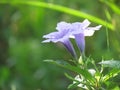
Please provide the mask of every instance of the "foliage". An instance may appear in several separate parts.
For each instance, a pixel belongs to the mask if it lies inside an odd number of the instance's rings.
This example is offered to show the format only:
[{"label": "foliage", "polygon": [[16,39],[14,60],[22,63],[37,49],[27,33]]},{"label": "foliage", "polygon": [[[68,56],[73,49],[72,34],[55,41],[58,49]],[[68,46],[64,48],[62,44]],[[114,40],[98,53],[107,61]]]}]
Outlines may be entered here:
[{"label": "foliage", "polygon": [[[111,64],[114,66],[109,66],[109,63],[107,63],[107,67],[101,64],[97,64],[103,60],[109,60],[114,59],[119,61],[120,55],[119,56],[120,50],[120,41],[119,43],[120,37],[120,24],[119,26],[120,20],[120,16],[119,11],[120,1],[118,0],[61,0],[0,0],[0,90],[66,90],[66,87],[70,84],[69,88],[74,88],[77,90],[79,89],[75,87],[79,84],[79,82],[74,79],[75,75],[79,73],[83,75],[87,78],[92,76],[88,74],[88,68],[94,68],[97,72],[95,76],[100,81],[100,85],[104,86],[107,90],[113,89],[111,90],[119,90],[119,70],[113,67],[117,64]],[[63,47],[61,44],[53,45],[55,44],[41,44],[42,36],[47,33],[54,31],[56,24],[60,21],[75,22],[84,20],[85,17],[95,24],[99,24],[103,25],[102,30],[97,32],[94,36],[90,38],[86,38],[86,56],[93,57],[86,60],[87,67],[84,73],[82,73],[83,69],[81,67],[80,69],[76,68],[76,63],[73,64],[70,59],[72,58]],[[49,61],[55,64],[64,66],[64,64],[59,63],[53,60],[60,60],[67,63],[68,67],[65,66],[66,69],[61,68],[52,64],[46,63],[42,60],[48,59],[48,58],[53,59]],[[63,74],[65,72],[68,74],[65,74],[70,80],[67,80]],[[76,86],[71,80],[76,81]],[[79,51],[76,47],[77,54]],[[101,78],[99,77],[103,77],[103,81]],[[95,63],[92,62],[94,59]],[[66,70],[69,69],[70,71]]]}]

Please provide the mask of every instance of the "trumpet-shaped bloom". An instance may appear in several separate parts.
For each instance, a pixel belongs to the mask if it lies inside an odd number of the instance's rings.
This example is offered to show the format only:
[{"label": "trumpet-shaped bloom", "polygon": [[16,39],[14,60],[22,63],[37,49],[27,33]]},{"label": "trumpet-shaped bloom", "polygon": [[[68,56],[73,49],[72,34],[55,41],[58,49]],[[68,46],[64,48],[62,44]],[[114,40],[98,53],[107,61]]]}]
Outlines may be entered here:
[{"label": "trumpet-shaped bloom", "polygon": [[84,54],[85,48],[85,36],[92,36],[94,34],[95,30],[99,30],[101,27],[101,25],[94,27],[87,27],[91,24],[90,23],[86,18],[83,22],[79,22],[71,23],[62,22],[58,23],[56,28],[59,32],[60,31],[68,30],[69,34],[68,33],[69,38],[75,38],[77,44],[82,54],[83,52]]},{"label": "trumpet-shaped bloom", "polygon": [[83,22],[79,22],[71,23],[62,22],[58,23],[56,29],[58,30],[55,32],[53,32],[49,34],[43,36],[43,38],[45,38],[47,39],[43,41],[44,43],[49,42],[55,42],[53,43],[59,42],[63,43],[70,53],[75,57],[76,57],[76,54],[71,42],[70,42],[69,38],[75,38],[75,40],[82,54],[84,53],[85,49],[85,36],[92,36],[94,34],[95,30],[99,30],[101,27],[101,25],[94,27],[87,27],[91,24],[90,23],[86,18]]},{"label": "trumpet-shaped bloom", "polygon": [[[73,56],[76,58],[77,58],[77,56],[73,46],[69,39],[69,36],[72,34],[70,33],[71,27],[68,26],[70,25],[66,23],[65,25],[65,22],[61,22],[63,23],[59,23],[62,24],[60,26],[62,27],[59,27],[59,25],[58,23],[58,27],[56,29],[60,30],[61,31],[54,32],[51,33],[43,36],[43,38],[45,38],[47,39],[42,42],[44,43],[51,42],[58,43],[56,42],[61,42],[67,49],[72,55]],[[61,30],[61,29],[62,29],[63,30]]]}]

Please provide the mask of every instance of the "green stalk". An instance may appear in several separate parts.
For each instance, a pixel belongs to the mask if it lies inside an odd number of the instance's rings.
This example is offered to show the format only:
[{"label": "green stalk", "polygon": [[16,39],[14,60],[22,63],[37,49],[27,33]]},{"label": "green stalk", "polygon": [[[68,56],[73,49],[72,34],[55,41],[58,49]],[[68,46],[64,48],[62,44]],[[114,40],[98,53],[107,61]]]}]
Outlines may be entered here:
[{"label": "green stalk", "polygon": [[101,19],[94,16],[88,14],[81,11],[76,10],[68,8],[63,6],[57,5],[50,3],[43,2],[37,1],[0,1],[1,4],[12,4],[10,5],[15,4],[20,4],[25,5],[36,6],[50,9],[65,13],[78,17],[87,19],[95,23],[100,24],[110,29],[110,30],[114,30],[114,26],[112,24],[105,21]]}]

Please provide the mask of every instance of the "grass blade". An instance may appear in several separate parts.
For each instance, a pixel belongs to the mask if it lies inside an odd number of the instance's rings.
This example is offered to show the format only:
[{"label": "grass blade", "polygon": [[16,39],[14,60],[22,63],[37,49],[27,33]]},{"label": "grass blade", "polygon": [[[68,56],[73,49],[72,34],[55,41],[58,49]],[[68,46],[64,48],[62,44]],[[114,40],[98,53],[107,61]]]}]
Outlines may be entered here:
[{"label": "grass blade", "polygon": [[101,2],[102,2],[109,6],[115,13],[120,15],[120,8],[118,6],[111,2],[106,0],[101,0]]},{"label": "grass blade", "polygon": [[0,1],[1,4],[21,4],[25,5],[23,4],[27,5],[36,6],[40,7],[47,8],[61,12],[63,12],[74,16],[84,18],[89,20],[95,23],[100,24],[110,29],[110,30],[114,30],[114,26],[112,24],[105,21],[92,15],[90,15],[81,11],[76,10],[68,8],[63,6],[57,5],[50,3],[43,2],[37,1]]}]

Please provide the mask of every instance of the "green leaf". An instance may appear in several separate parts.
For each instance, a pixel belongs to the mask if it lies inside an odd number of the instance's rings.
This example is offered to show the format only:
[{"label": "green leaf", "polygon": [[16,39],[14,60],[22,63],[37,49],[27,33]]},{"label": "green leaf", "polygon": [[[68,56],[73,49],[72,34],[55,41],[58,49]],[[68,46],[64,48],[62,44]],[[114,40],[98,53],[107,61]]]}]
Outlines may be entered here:
[{"label": "green leaf", "polygon": [[89,20],[98,24],[100,24],[112,30],[114,30],[114,26],[110,23],[103,20],[92,15],[85,13],[84,12],[72,9],[71,9],[67,7],[62,6],[53,4],[51,3],[42,2],[38,1],[16,1],[12,0],[14,1],[0,1],[0,3],[5,4],[20,4],[27,5],[36,6],[40,7],[47,8],[61,12],[63,12],[74,16],[84,18]]},{"label": "green leaf", "polygon": [[76,80],[72,77],[66,73],[65,72],[65,76],[69,79],[73,81],[78,81]]},{"label": "green leaf", "polygon": [[71,80],[76,82],[71,84],[68,86],[68,89],[72,89],[78,87],[78,86],[80,83],[80,82],[76,80],[72,77],[66,73],[65,72],[65,76]]},{"label": "green leaf", "polygon": [[106,67],[117,68],[115,69],[120,69],[120,61],[116,60],[106,60],[108,61],[103,61],[98,64],[101,64]]},{"label": "green leaf", "polygon": [[77,83],[73,83],[68,86],[68,89],[72,89],[77,87],[80,83],[81,82],[75,82]]},{"label": "green leaf", "polygon": [[109,71],[109,73],[104,76],[103,79],[104,81],[109,80],[109,79],[114,77],[118,75],[120,72],[120,61],[116,60],[106,60],[108,61],[103,61],[98,64],[102,64],[104,67],[108,67],[113,68],[113,69]]},{"label": "green leaf", "polygon": [[78,67],[79,66],[74,66],[64,61],[60,60],[55,60],[57,61],[51,60],[44,60],[45,62],[49,62],[62,67],[77,73],[82,75],[84,78],[88,80],[92,83],[94,83],[95,80],[93,76],[85,69],[80,68],[80,66]]},{"label": "green leaf", "polygon": [[52,60],[46,59],[48,60],[44,60],[44,62],[48,62],[62,67],[63,66],[68,64],[68,63],[62,60]]},{"label": "green leaf", "polygon": [[109,80],[109,79],[114,77],[118,75],[120,73],[120,69],[112,69],[109,73],[104,76],[103,79],[104,81]]},{"label": "green leaf", "polygon": [[111,90],[120,90],[120,87],[118,86],[117,86],[113,89]]}]

